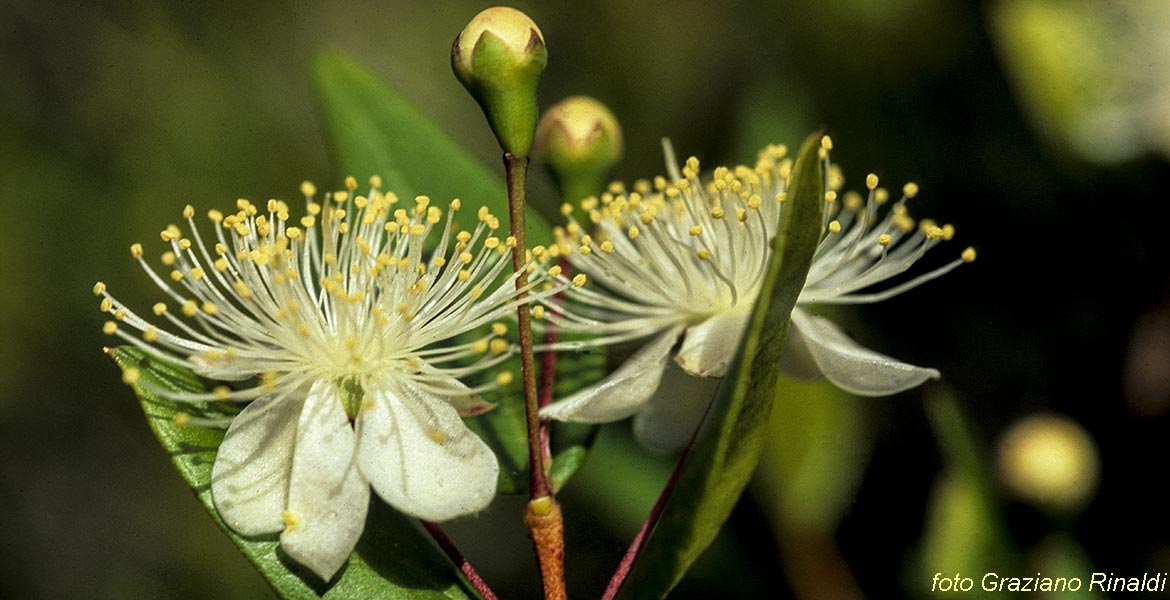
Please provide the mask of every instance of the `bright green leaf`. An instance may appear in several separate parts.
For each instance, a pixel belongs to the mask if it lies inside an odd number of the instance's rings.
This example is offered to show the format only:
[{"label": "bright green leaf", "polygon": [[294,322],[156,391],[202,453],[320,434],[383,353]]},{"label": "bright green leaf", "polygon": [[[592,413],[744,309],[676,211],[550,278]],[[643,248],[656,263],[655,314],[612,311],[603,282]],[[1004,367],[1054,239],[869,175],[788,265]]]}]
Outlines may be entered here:
[{"label": "bright green leaf", "polygon": [[[222,429],[175,425],[175,416],[180,410],[195,418],[218,419],[232,417],[239,410],[227,403],[176,403],[165,399],[140,384],[135,389],[149,424],[180,474],[215,521],[261,573],[280,596],[287,599],[347,598],[384,598],[398,600],[471,598],[458,573],[411,521],[376,499],[372,503],[364,533],[347,565],[331,586],[322,583],[316,576],[281,553],[277,535],[244,538],[230,530],[215,511],[212,501],[210,483],[212,466],[224,433]],[[158,360],[133,347],[118,347],[109,352],[122,369],[138,368],[142,382],[151,387],[183,392],[205,392],[207,387],[190,371]]]},{"label": "bright green leaf", "polygon": [[[437,125],[397,92],[340,52],[324,52],[316,58],[313,69],[315,86],[337,163],[343,173],[362,178],[376,174],[382,176],[384,189],[395,192],[402,199],[424,194],[443,204],[454,198],[461,198],[470,210],[463,218],[472,220],[479,205],[484,205],[506,222],[508,213],[507,194],[501,165],[495,172],[482,164]],[[532,210],[526,216],[528,238],[532,244],[551,240],[551,231],[546,221]]]},{"label": "bright green leaf", "polygon": [[813,135],[802,145],[789,182],[788,195],[761,292],[737,356],[714,403],[705,428],[687,460],[673,494],[623,589],[625,598],[662,598],[674,587],[715,536],[739,499],[759,460],[775,395],[780,355],[791,312],[802,290],[820,234],[823,181],[818,155],[820,135]]},{"label": "bright green leaf", "polygon": [[[459,197],[465,202],[464,214],[457,217],[466,228],[481,204],[506,222],[509,207],[501,162],[497,171],[487,168],[393,88],[338,51],[319,54],[314,65],[314,83],[338,164],[343,173],[364,177],[378,173],[383,179],[383,188],[407,199],[422,193],[441,203]],[[469,421],[469,425],[494,449],[501,464],[499,493],[511,494],[526,493],[528,482],[526,423],[518,380],[512,389],[501,390],[495,399],[500,403],[494,410]],[[604,376],[603,356],[585,353],[560,353],[557,365],[557,398]],[[576,453],[588,448],[588,444],[573,443],[564,447],[575,454],[562,460],[559,447],[554,448],[554,469],[562,485],[585,457]],[[526,218],[529,245],[548,244],[552,237],[547,220],[529,209]],[[497,370],[520,374],[517,358],[501,365]]]}]

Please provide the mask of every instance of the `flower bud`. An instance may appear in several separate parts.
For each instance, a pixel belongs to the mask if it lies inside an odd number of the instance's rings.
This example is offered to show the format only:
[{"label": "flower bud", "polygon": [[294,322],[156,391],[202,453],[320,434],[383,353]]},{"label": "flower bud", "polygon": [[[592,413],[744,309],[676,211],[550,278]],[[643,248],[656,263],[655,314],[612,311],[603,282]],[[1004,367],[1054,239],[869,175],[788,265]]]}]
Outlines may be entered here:
[{"label": "flower bud", "polygon": [[560,185],[565,201],[574,202],[598,193],[602,188],[609,170],[621,156],[623,148],[622,131],[614,115],[604,104],[590,97],[575,96],[563,100],[547,110],[541,119],[536,131],[535,150],[540,160],[546,164]]},{"label": "flower bud", "polygon": [[1015,496],[1040,508],[1066,512],[1075,511],[1084,505],[1096,489],[1099,478],[1099,459],[1095,443],[1088,433],[1078,424],[1067,417],[1049,414],[1029,416],[1012,425],[999,441],[998,462],[1001,477],[1008,490]]},{"label": "flower bud", "polygon": [[547,64],[547,52],[541,32],[534,22],[524,13],[509,7],[491,7],[477,14],[456,38],[452,48],[452,67],[456,76],[482,107],[502,148],[518,157],[527,156],[533,140],[538,112],[536,92],[540,74]]}]

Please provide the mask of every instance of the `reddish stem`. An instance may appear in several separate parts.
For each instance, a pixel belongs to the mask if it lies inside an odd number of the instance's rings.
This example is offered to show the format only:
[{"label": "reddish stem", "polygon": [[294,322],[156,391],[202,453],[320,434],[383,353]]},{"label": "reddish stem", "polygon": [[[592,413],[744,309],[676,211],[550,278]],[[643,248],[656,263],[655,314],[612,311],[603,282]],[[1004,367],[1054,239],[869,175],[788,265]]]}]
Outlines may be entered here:
[{"label": "reddish stem", "polygon": [[453,563],[458,565],[460,570],[477,592],[486,600],[498,600],[495,594],[456,547],[453,542],[445,533],[438,524],[427,521],[421,521],[423,526]]}]

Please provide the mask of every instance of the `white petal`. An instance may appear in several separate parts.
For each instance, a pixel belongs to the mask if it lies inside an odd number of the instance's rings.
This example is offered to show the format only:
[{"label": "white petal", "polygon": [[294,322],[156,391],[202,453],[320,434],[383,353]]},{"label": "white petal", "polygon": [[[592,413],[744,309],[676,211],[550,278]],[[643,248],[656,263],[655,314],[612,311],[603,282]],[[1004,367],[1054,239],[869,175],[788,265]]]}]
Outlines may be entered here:
[{"label": "white petal", "polygon": [[704,415],[721,382],[716,379],[696,378],[688,374],[676,365],[668,365],[661,386],[648,403],[633,419],[633,431],[639,442],[652,449],[664,453],[672,453],[682,450],[688,443],[702,422]]},{"label": "white petal", "polygon": [[863,396],[879,396],[893,394],[919,385],[927,380],[940,377],[937,370],[910,365],[864,348],[849,338],[832,322],[796,308],[792,313],[792,325],[797,328],[817,366],[832,383],[849,392]]},{"label": "white petal", "polygon": [[603,380],[562,400],[553,403],[540,410],[540,418],[574,422],[597,423],[611,422],[629,417],[644,407],[658,387],[671,349],[676,341],[682,328],[674,328],[655,338],[638,350],[617,369]]},{"label": "white petal", "polygon": [[280,515],[287,503],[287,492],[299,415],[304,402],[303,398],[285,398],[261,397],[246,406],[232,421],[218,450],[212,471],[211,486],[213,501],[221,517],[237,533],[247,536],[278,532],[285,527]]},{"label": "white petal", "polygon": [[327,581],[341,568],[357,543],[363,529],[369,500],[369,487],[361,475],[354,459],[356,437],[342,406],[339,390],[330,382],[318,382],[313,384],[301,413],[290,481],[288,509],[284,516],[287,526],[281,536],[281,547],[293,558]]},{"label": "white petal", "polygon": [[683,343],[676,357],[678,364],[690,374],[705,377],[723,377],[737,350],[751,313],[751,306],[718,313],[704,321],[686,330]]},{"label": "white petal", "polygon": [[406,383],[386,383],[373,390],[373,402],[364,406],[358,417],[359,439],[358,459],[362,473],[380,497],[393,507],[411,516],[430,521],[442,521],[483,510],[495,496],[499,465],[490,448],[464,424],[454,407],[444,400]]}]

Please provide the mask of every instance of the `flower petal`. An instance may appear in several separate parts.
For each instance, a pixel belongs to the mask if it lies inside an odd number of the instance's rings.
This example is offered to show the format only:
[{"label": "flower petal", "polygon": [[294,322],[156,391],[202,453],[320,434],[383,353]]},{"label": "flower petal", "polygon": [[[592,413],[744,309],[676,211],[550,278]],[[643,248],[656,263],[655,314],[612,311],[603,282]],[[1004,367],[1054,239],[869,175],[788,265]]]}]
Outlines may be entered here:
[{"label": "flower petal", "polygon": [[211,488],[214,504],[221,517],[237,533],[247,536],[279,532],[285,527],[280,514],[285,507],[298,419],[304,400],[300,398],[266,396],[259,398],[248,405],[233,419],[218,450],[212,470]]},{"label": "flower petal", "polygon": [[354,548],[363,529],[369,501],[369,487],[358,470],[354,456],[356,447],[355,434],[344,411],[338,389],[330,382],[313,383],[300,416],[290,481],[288,507],[283,516],[287,526],[281,536],[281,547],[293,558],[327,581],[340,569]]},{"label": "flower petal", "polygon": [[864,348],[848,337],[832,322],[799,309],[794,309],[791,316],[792,325],[798,328],[813,359],[826,378],[842,389],[861,396],[879,396],[892,394],[915,387],[926,381],[941,376],[937,370],[910,365]]},{"label": "flower petal", "polygon": [[681,331],[681,326],[667,331],[649,342],[637,351],[618,368],[603,380],[562,400],[553,403],[540,410],[540,418],[574,422],[597,423],[611,422],[629,417],[644,407],[658,387],[664,371],[669,353]]},{"label": "flower petal", "polygon": [[373,402],[365,406],[358,416],[359,438],[358,460],[362,472],[379,496],[396,509],[415,517],[431,521],[443,521],[479,511],[488,505],[495,495],[499,467],[494,455],[488,446],[465,425],[454,407],[443,399],[406,383],[386,383],[373,389]]},{"label": "flower petal", "polygon": [[676,357],[678,364],[690,374],[703,377],[723,377],[738,348],[751,313],[750,306],[721,312],[686,330],[683,343]]},{"label": "flower petal", "polygon": [[687,445],[700,424],[721,382],[717,379],[696,379],[677,366],[668,363],[661,386],[643,409],[633,417],[633,432],[639,442],[651,449],[663,453],[673,453],[681,450]]}]

